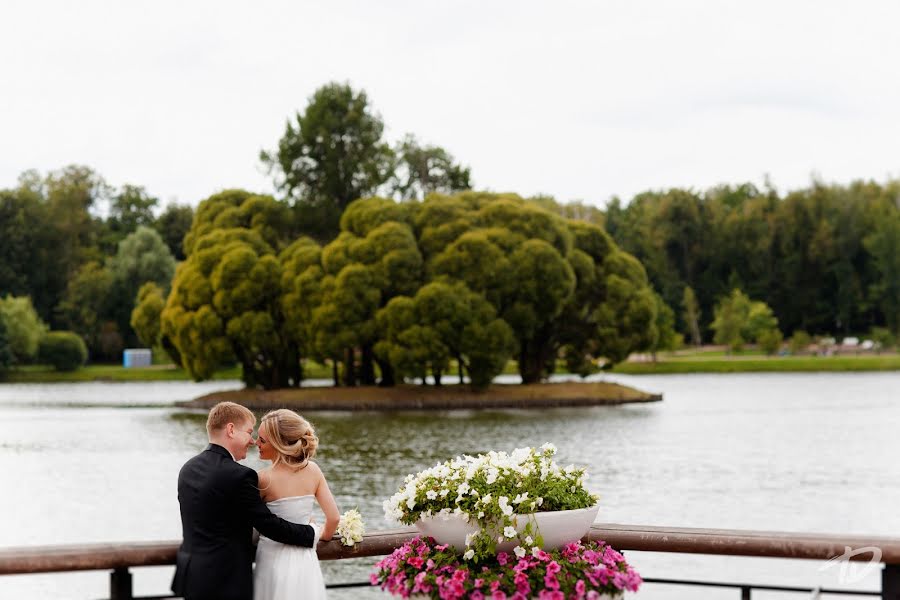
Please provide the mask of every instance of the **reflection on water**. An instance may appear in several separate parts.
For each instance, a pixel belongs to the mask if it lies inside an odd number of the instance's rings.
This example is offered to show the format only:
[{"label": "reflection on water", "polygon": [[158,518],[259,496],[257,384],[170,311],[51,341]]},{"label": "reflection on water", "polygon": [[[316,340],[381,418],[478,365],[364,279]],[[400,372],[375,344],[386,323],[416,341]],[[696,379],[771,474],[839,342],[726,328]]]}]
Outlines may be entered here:
[{"label": "reflection on water", "polygon": [[[589,466],[589,486],[601,494],[601,521],[634,524],[857,533],[900,536],[900,518],[894,509],[897,494],[900,411],[893,397],[900,384],[900,373],[875,374],[705,375],[612,378],[666,395],[664,403],[569,409],[368,413],[313,412],[306,415],[317,428],[321,442],[318,459],[343,511],[358,505],[371,529],[394,526],[384,520],[380,505],[408,474],[455,455],[555,442],[561,462]],[[5,426],[0,447],[0,469],[12,483],[0,496],[0,546],[64,543],[176,539],[180,536],[175,481],[181,464],[205,445],[205,414],[175,409],[171,403],[237,383],[178,383],[0,386],[0,421]],[[815,562],[634,553],[628,557],[646,576],[763,582],[773,584],[840,587],[835,572],[819,572]],[[65,575],[0,577],[0,597],[98,598],[107,592],[102,572]],[[363,580],[372,559],[324,563],[328,581]],[[150,595],[166,590],[172,568],[135,570],[137,592]],[[640,598],[719,598],[726,592],[647,586]],[[878,588],[876,574],[855,587]],[[245,464],[262,467],[254,450]],[[333,594],[337,599],[364,595],[354,591]]]}]

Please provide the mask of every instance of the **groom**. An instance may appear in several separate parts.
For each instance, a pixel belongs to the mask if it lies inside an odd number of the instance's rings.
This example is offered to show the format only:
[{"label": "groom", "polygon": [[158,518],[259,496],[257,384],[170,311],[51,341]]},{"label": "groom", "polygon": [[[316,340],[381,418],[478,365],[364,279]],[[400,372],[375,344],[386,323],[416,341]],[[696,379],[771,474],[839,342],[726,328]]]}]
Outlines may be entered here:
[{"label": "groom", "polygon": [[183,531],[183,542],[177,553],[175,574],[172,585],[173,593],[188,600],[253,600],[252,564],[254,559],[251,528],[256,528],[262,535],[282,543],[313,548],[315,532],[312,526],[291,523],[273,515],[260,498],[257,472],[236,462],[245,458],[249,447],[254,445],[253,432],[256,418],[247,408],[231,402],[222,402],[211,408],[207,422],[209,444],[205,450],[185,463],[178,476],[178,493]]}]

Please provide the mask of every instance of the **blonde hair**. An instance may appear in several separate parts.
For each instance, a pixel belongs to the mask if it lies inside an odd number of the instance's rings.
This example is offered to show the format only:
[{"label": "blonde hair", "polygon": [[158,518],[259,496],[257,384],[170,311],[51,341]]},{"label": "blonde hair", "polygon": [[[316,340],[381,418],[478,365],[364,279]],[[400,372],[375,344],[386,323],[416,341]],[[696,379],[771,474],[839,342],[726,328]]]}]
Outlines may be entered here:
[{"label": "blonde hair", "polygon": [[273,460],[273,467],[280,463],[299,469],[305,468],[309,460],[314,457],[318,446],[318,438],[312,425],[305,419],[298,414],[288,409],[278,409],[265,414],[260,423],[260,431],[275,450],[276,454]]},{"label": "blonde hair", "polygon": [[237,425],[241,425],[246,422],[255,425],[256,419],[253,413],[245,407],[232,402],[220,402],[211,409],[208,416],[206,427],[209,435],[224,428],[229,423],[233,423]]}]

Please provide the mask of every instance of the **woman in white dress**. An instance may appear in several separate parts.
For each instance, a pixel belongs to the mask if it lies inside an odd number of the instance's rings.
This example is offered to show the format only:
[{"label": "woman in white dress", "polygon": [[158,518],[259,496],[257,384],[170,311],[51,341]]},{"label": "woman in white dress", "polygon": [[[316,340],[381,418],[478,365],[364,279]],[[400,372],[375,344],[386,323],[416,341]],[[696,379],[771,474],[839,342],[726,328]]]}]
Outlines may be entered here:
[{"label": "woman in white dress", "polygon": [[[260,423],[257,443],[261,459],[272,461],[272,466],[259,472],[260,495],[274,514],[289,521],[310,524],[314,499],[325,514],[325,525],[318,531],[317,540],[330,540],[338,526],[340,515],[334,498],[318,465],[310,460],[315,455],[318,439],[311,424],[295,412],[285,409],[280,409],[265,414]],[[313,600],[326,598],[324,582],[315,548],[304,548],[282,544],[260,535],[254,574],[254,600]]]}]

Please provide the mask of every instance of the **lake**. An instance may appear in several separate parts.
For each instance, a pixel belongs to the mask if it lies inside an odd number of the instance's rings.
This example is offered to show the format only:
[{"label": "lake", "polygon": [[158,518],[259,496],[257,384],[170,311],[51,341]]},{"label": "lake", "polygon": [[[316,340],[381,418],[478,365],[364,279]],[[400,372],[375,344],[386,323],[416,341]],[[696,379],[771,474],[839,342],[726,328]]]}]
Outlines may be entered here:
[{"label": "lake", "polygon": [[[370,530],[396,526],[385,521],[380,504],[396,490],[405,475],[457,455],[553,442],[559,447],[558,462],[587,466],[589,488],[601,494],[600,522],[687,527],[751,529],[900,536],[900,516],[897,512],[900,444],[900,373],[794,373],[649,376],[604,375],[605,379],[664,394],[664,402],[591,408],[383,413],[314,412],[306,415],[316,427],[321,441],[318,459],[342,510],[359,507]],[[181,382],[0,385],[0,470],[7,481],[0,496],[0,547],[114,541],[167,540],[181,537],[175,481],[181,464],[205,446],[205,413],[178,409],[171,404],[214,390],[240,387],[238,381],[196,384]],[[878,590],[881,573],[872,571],[863,581],[841,584],[837,568],[822,570],[823,562],[628,552],[629,560],[644,576]],[[108,577],[103,571],[67,574],[0,577],[0,598],[99,598],[108,594]],[[636,598],[738,598],[740,592],[646,584]],[[160,594],[168,590],[172,567],[133,569],[137,594]],[[328,582],[364,580],[374,559],[323,563]],[[331,594],[333,598],[384,597],[379,591],[350,590]],[[797,598],[805,595],[754,592],[753,598]],[[254,449],[245,464],[262,468]]]}]

